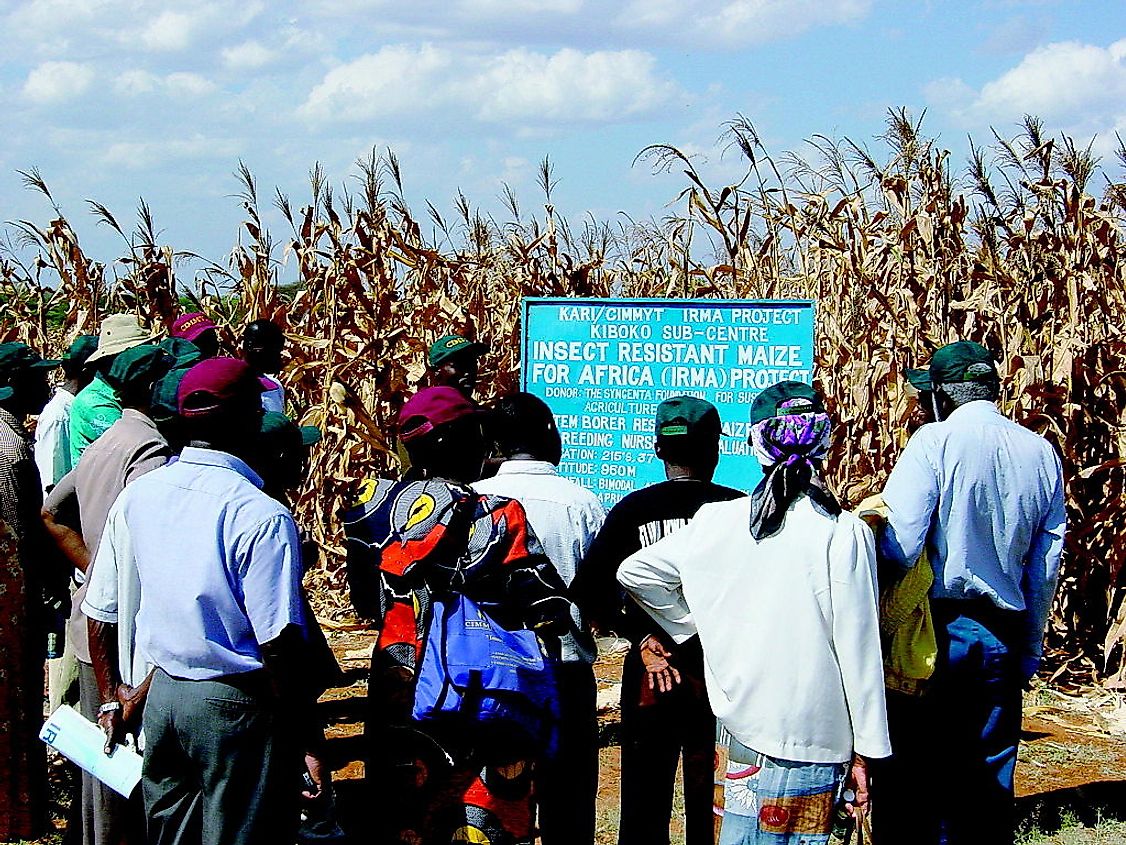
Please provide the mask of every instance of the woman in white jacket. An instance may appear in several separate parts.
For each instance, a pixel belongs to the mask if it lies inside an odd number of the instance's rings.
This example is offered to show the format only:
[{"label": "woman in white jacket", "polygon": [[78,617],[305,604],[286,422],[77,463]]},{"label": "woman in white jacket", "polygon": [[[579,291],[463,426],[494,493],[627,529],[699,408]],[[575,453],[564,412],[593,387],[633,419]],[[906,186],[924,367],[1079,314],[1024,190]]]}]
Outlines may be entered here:
[{"label": "woman in white jacket", "polygon": [[813,845],[828,841],[834,805],[848,776],[856,794],[851,808],[867,809],[866,759],[889,756],[877,607],[875,540],[863,521],[842,510],[821,479],[820,466],[828,448],[831,423],[815,390],[800,382],[781,382],[762,392],[751,407],[752,444],[766,475],[750,497],[703,506],[688,526],[626,559],[618,571],[619,582],[678,644],[698,632],[705,656],[707,689],[713,711],[731,737],[720,845],[760,843]]}]

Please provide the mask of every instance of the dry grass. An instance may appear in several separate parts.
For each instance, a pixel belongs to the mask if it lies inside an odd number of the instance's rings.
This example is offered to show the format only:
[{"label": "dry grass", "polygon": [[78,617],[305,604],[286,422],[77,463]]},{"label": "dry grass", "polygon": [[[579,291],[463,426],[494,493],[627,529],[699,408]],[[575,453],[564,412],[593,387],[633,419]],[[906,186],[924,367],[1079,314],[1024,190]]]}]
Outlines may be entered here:
[{"label": "dry grass", "polygon": [[[318,166],[312,172],[309,204],[298,208],[280,193],[271,198],[290,226],[283,239],[266,230],[254,177],[241,165],[237,175],[247,216],[225,266],[158,245],[149,209],[142,207],[136,232],[127,234],[106,208],[91,204],[96,217],[122,234],[126,251],[111,271],[88,257],[61,211],[43,228],[27,222],[11,224],[8,249],[0,251],[0,335],[55,349],[77,329],[90,330],[109,309],[127,306],[157,326],[170,322],[177,284],[223,324],[231,341],[243,320],[268,316],[285,326],[291,344],[283,378],[304,418],[327,432],[297,511],[328,553],[324,584],[340,585],[340,535],[334,514],[359,478],[394,469],[387,436],[401,401],[423,375],[426,344],[447,331],[467,332],[492,345],[484,382],[492,395],[518,384],[519,308],[523,296],[806,297],[818,300],[817,375],[841,423],[834,453],[837,486],[851,502],[881,485],[899,452],[906,409],[902,371],[925,362],[936,347],[954,338],[978,339],[1006,363],[1004,410],[1052,440],[1065,460],[1071,533],[1051,638],[1062,671],[1126,679],[1122,650],[1126,619],[1119,574],[1126,557],[1126,515],[1121,506],[1126,448],[1126,345],[1121,331],[1126,308],[1126,187],[1106,179],[1087,149],[1051,136],[1032,118],[1014,139],[991,138],[961,174],[904,111],[894,111],[877,151],[816,136],[805,153],[770,157],[745,119],[727,125],[723,142],[747,163],[745,176],[734,185],[708,187],[691,160],[671,146],[651,146],[638,157],[659,168],[684,170],[687,185],[664,221],[567,224],[552,208],[552,168],[541,168],[542,212],[528,214],[509,191],[507,222],[484,216],[459,195],[455,219],[444,219],[431,204],[421,219],[405,205],[399,164],[391,153],[359,162],[353,179],[336,191]],[[198,267],[194,281],[176,280],[176,270],[188,258]],[[289,296],[276,284],[283,273],[297,275],[296,292]],[[50,310],[65,311],[62,332],[50,332]],[[323,601],[343,608],[343,590],[323,590]],[[46,183],[32,170],[27,184],[50,198]]]}]

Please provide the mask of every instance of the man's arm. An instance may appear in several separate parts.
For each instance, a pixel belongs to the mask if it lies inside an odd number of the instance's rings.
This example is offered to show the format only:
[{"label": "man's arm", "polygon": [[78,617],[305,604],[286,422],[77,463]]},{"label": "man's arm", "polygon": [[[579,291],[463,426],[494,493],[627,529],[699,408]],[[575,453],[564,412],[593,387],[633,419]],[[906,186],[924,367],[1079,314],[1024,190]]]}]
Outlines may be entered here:
[{"label": "man's arm", "polygon": [[516,500],[487,496],[486,500],[503,509],[501,520],[505,528],[503,555],[501,565],[506,577],[505,592],[510,600],[509,607],[521,609],[525,626],[544,636],[562,636],[572,628],[571,605],[566,586],[554,565],[550,561],[527,519],[523,506]]},{"label": "man's arm", "polygon": [[678,645],[688,640],[697,633],[693,618],[683,595],[680,568],[681,562],[694,554],[698,546],[696,534],[700,517],[696,517],[683,528],[635,552],[624,561],[617,570],[617,580],[631,597],[637,602]]},{"label": "man's arm", "polygon": [[58,452],[63,448],[69,448],[61,440],[64,429],[63,421],[56,415],[45,421],[41,416],[36,426],[34,449],[34,459],[38,469],[45,497],[54,483]]},{"label": "man's arm", "polygon": [[924,427],[912,437],[888,479],[882,495],[889,510],[886,528],[880,535],[880,550],[892,562],[906,568],[914,565],[925,547],[939,495],[939,481],[937,473],[928,456],[932,434]]},{"label": "man's arm", "polygon": [[1044,634],[1056,589],[1065,538],[1066,514],[1064,482],[1058,456],[1053,454],[1056,473],[1055,485],[1047,512],[1032,541],[1024,569],[1022,587],[1027,611],[1028,635],[1025,652],[1022,658],[1022,669],[1024,680],[1030,679],[1038,669],[1042,656]]},{"label": "man's arm", "polygon": [[48,496],[43,505],[41,516],[45,531],[53,541],[60,553],[79,571],[85,572],[89,563],[89,553],[82,536],[80,528],[79,507],[75,484],[75,472],[71,471],[61,479]]},{"label": "man's arm", "polygon": [[615,577],[618,567],[627,556],[638,548],[638,542],[634,531],[632,544],[629,530],[619,510],[612,509],[576,570],[576,576],[570,587],[570,596],[593,628],[602,633],[618,632],[621,627],[622,613],[621,591]]}]

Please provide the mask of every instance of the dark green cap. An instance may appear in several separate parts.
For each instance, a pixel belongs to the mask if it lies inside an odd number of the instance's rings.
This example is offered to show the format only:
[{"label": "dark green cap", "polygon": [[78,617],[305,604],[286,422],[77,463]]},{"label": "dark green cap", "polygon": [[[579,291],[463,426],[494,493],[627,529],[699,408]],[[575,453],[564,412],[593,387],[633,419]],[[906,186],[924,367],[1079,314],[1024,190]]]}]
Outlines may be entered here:
[{"label": "dark green cap", "polygon": [[796,381],[783,381],[770,386],[761,392],[752,403],[750,419],[752,425],[773,417],[810,413],[824,412],[824,405],[821,398],[811,385]]},{"label": "dark green cap", "polygon": [[158,345],[142,344],[130,348],[117,355],[105,377],[107,382],[116,390],[146,384],[152,384],[168,373],[175,363],[174,358]]},{"label": "dark green cap", "polygon": [[59,366],[62,361],[54,359],[43,359],[38,353],[25,343],[19,342],[0,343],[0,378],[9,378],[22,371],[33,369],[45,370]]},{"label": "dark green cap", "polygon": [[203,359],[203,353],[193,342],[177,337],[166,337],[157,345],[175,359],[174,369],[188,368]]},{"label": "dark green cap", "polygon": [[61,358],[64,363],[75,365],[82,365],[98,347],[99,338],[95,335],[79,335],[72,342]]},{"label": "dark green cap", "polygon": [[460,335],[447,335],[436,340],[431,346],[429,352],[429,363],[431,368],[436,368],[455,355],[471,354],[479,356],[488,352],[487,345],[471,341]]},{"label": "dark green cap", "polygon": [[162,423],[172,419],[178,414],[178,388],[181,380],[188,371],[190,366],[174,368],[156,381],[153,388],[153,394],[150,411],[151,418],[158,423]]},{"label": "dark green cap", "polygon": [[920,392],[932,391],[929,369],[907,369],[905,374],[907,382]]},{"label": "dark green cap", "polygon": [[930,382],[933,386],[970,382],[983,382],[997,379],[998,375],[994,361],[989,351],[979,344],[968,341],[956,341],[937,350],[932,358],[929,369]]},{"label": "dark green cap", "polygon": [[678,436],[712,434],[717,435],[721,433],[721,421],[717,410],[710,402],[691,396],[680,396],[668,399],[659,404],[656,411],[655,434],[661,438]]},{"label": "dark green cap", "polygon": [[271,444],[282,448],[309,447],[322,440],[322,433],[318,428],[311,426],[299,426],[284,414],[270,411],[262,416],[261,433]]}]

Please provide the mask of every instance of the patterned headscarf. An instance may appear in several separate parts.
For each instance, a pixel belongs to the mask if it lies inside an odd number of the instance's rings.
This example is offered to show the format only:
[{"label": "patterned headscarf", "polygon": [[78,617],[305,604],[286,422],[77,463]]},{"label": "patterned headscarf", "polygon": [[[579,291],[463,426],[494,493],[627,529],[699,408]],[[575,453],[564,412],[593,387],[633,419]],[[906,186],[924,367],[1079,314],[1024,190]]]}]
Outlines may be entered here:
[{"label": "patterned headscarf", "polygon": [[820,473],[820,464],[828,452],[832,423],[819,402],[805,396],[779,401],[773,415],[754,423],[751,428],[750,443],[764,470],[764,478],[751,495],[750,531],[757,541],[772,535],[782,528],[789,506],[802,495],[807,495],[833,516],[841,512],[840,505],[825,485]]}]

